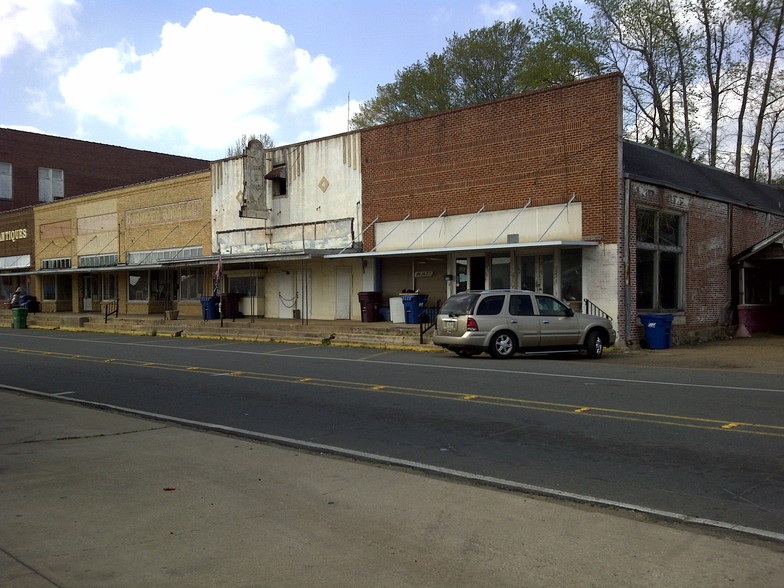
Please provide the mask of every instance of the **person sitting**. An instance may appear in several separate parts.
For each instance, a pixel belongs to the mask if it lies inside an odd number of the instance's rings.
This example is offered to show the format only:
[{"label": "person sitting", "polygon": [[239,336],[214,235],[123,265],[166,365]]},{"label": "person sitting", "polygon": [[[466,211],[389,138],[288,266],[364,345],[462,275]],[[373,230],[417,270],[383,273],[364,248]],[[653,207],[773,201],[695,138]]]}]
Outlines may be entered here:
[{"label": "person sitting", "polygon": [[10,303],[10,307],[12,308],[16,308],[20,306],[20,299],[22,292],[22,291],[21,287],[18,287],[15,291],[11,299]]}]

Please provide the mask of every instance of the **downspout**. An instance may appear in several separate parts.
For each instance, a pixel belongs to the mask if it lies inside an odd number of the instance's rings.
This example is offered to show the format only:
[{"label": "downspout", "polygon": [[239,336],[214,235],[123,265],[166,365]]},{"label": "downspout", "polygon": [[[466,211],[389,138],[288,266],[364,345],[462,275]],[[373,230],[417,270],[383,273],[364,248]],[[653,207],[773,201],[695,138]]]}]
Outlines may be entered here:
[{"label": "downspout", "polygon": [[624,225],[623,234],[624,248],[623,252],[624,274],[624,338],[627,345],[631,342],[631,288],[630,265],[630,188],[631,182],[627,176],[625,181],[624,192]]}]

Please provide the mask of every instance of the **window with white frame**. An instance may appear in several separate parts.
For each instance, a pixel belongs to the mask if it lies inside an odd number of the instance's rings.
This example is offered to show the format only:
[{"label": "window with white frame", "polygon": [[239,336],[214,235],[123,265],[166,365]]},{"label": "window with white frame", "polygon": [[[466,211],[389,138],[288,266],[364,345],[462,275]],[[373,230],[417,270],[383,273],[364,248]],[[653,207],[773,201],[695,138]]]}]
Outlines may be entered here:
[{"label": "window with white frame", "polygon": [[684,273],[683,251],[684,237],[684,216],[670,212],[639,208],[637,214],[637,308],[658,311],[674,311],[683,309]]},{"label": "window with white frame", "polygon": [[11,200],[13,195],[12,188],[12,164],[0,162],[0,200]]},{"label": "window with white frame", "polygon": [[56,199],[60,199],[64,197],[64,174],[63,170],[49,168],[39,167],[39,202],[51,202]]}]

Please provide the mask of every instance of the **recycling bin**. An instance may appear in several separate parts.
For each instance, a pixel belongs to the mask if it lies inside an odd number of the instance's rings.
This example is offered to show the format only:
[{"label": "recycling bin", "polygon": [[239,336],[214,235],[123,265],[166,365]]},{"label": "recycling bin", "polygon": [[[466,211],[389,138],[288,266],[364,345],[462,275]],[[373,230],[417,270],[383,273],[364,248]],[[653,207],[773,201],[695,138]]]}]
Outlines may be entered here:
[{"label": "recycling bin", "polygon": [[27,328],[27,321],[28,311],[26,308],[16,307],[12,309],[13,323],[14,328]]},{"label": "recycling bin", "polygon": [[382,319],[380,309],[382,301],[382,294],[379,292],[359,292],[358,295],[361,311],[361,318],[362,322],[377,322]]},{"label": "recycling bin", "polygon": [[410,324],[419,324],[421,321],[420,317],[421,313],[425,311],[428,295],[416,294],[401,294],[405,315],[405,323]]},{"label": "recycling bin", "polygon": [[671,342],[671,325],[673,321],[673,314],[641,314],[640,319],[644,327],[645,333],[644,340],[648,348],[653,349],[669,349]]},{"label": "recycling bin", "polygon": [[220,300],[218,296],[203,296],[200,298],[202,309],[202,320],[214,320],[219,318],[219,311],[218,304]]}]

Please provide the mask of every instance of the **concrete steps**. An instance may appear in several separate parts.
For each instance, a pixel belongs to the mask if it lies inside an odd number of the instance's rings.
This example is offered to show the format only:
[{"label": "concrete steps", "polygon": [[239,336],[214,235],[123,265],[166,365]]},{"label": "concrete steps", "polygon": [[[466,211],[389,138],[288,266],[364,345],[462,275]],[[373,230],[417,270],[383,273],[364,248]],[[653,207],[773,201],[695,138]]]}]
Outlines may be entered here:
[{"label": "concrete steps", "polygon": [[[103,315],[75,313],[38,313],[27,315],[27,328],[61,329],[118,334],[131,334],[151,336],[197,338],[223,340],[301,342],[305,344],[356,346],[376,348],[414,348],[422,350],[438,350],[431,344],[432,330],[425,334],[424,344],[420,344],[419,326],[387,323],[361,323],[349,321],[312,321],[305,323],[289,320],[261,319],[224,319],[222,327],[219,320],[205,321],[193,318],[173,320],[165,320],[164,316],[130,316],[112,317],[106,322]],[[0,309],[0,326],[13,327],[12,312],[8,309]]]}]

